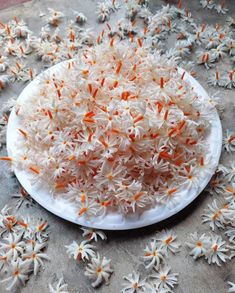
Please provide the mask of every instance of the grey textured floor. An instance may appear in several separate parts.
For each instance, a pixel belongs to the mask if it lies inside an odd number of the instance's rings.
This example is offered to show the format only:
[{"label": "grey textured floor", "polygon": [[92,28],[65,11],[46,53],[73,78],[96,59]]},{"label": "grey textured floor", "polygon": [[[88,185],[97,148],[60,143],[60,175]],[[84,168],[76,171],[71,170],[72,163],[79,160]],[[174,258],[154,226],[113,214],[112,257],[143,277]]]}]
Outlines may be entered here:
[{"label": "grey textured floor", "polygon": [[[138,230],[123,232],[113,232],[107,233],[108,237],[107,243],[98,243],[101,253],[112,259],[112,263],[115,271],[111,278],[109,286],[103,286],[96,291],[101,293],[119,293],[122,276],[136,270],[145,274],[145,270],[139,259],[145,245],[150,239],[154,232],[164,227],[173,228],[177,234],[180,241],[184,243],[191,232],[196,231],[200,232],[209,231],[208,226],[201,225],[201,215],[207,204],[212,200],[210,196],[204,192],[188,207],[177,215],[165,222]],[[70,260],[65,253],[64,245],[68,245],[74,240],[82,240],[81,232],[78,226],[67,222],[51,214],[38,205],[34,205],[28,208],[22,207],[18,213],[33,215],[35,217],[42,217],[48,220],[51,231],[49,245],[47,252],[53,261],[46,263],[45,270],[40,273],[38,277],[31,277],[26,286],[19,292],[26,293],[34,293],[49,292],[48,283],[52,281],[56,273],[59,278],[62,274],[69,286],[71,292],[90,293],[96,290],[91,288],[90,283],[83,274],[83,267]],[[174,271],[179,273],[179,285],[176,289],[175,293],[222,293],[227,291],[227,280],[235,281],[235,259],[220,268],[216,266],[210,266],[203,260],[195,261],[188,255],[187,250],[183,247],[181,252],[168,260]],[[4,21],[15,16],[22,18],[26,21],[32,31],[38,32],[43,22],[39,17],[40,11],[45,11],[48,6],[63,11],[67,16],[72,15],[73,10],[84,12],[88,17],[88,26],[94,26],[96,31],[101,31],[103,25],[97,26],[94,17],[95,5],[96,1],[88,0],[60,0],[36,0],[0,11],[0,19]],[[235,129],[234,108],[234,90],[222,90],[225,107],[222,123],[224,129]],[[0,208],[13,202],[11,196],[15,189],[16,185],[15,179],[6,177],[4,170],[0,170]],[[225,16],[219,16],[214,12],[208,12],[199,8],[198,1],[184,1],[192,12],[193,16],[201,22],[213,23],[225,21]],[[1,94],[0,105],[10,97],[20,93],[22,86],[16,84]],[[204,77],[205,69],[197,67],[198,79],[205,88],[211,92],[216,91],[208,87]],[[154,0],[150,4],[153,11],[166,2]],[[235,14],[235,0],[231,0],[226,2],[230,9],[230,14]],[[232,159],[232,155],[222,154],[222,162],[226,163]],[[119,17],[113,13],[110,23]],[[1,150],[0,155],[4,155],[6,150]],[[5,292],[4,288],[0,286],[0,292]]]}]

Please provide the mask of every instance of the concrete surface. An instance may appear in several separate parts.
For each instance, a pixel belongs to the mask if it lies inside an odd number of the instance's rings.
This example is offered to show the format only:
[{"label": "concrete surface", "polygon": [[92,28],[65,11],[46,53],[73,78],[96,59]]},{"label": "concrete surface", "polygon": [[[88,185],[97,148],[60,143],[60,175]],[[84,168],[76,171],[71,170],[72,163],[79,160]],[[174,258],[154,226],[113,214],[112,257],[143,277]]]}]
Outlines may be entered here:
[{"label": "concrete surface", "polygon": [[[26,293],[36,293],[49,292],[48,285],[55,277],[63,275],[69,286],[70,292],[89,293],[93,292],[106,293],[119,293],[123,276],[135,270],[145,275],[145,270],[139,259],[146,244],[155,232],[163,228],[173,228],[177,234],[180,242],[184,244],[191,232],[209,232],[208,225],[201,225],[201,215],[206,205],[212,201],[212,197],[204,191],[191,205],[177,215],[159,224],[137,230],[122,232],[108,232],[108,243],[99,242],[97,245],[100,253],[112,259],[114,270],[109,286],[102,285],[98,290],[93,290],[88,279],[83,275],[83,264],[77,264],[66,255],[64,246],[69,244],[74,240],[82,241],[81,231],[78,226],[65,221],[51,214],[37,204],[29,207],[22,206],[18,213],[47,219],[50,225],[50,240],[47,252],[51,258],[51,262],[47,262],[44,270],[36,277],[32,276],[26,286],[17,292]],[[179,273],[179,285],[174,292],[179,293],[222,293],[227,291],[227,280],[235,282],[235,258],[222,267],[210,266],[203,260],[195,261],[188,255],[187,250],[183,245],[182,251],[178,254],[169,258],[168,262],[174,271]],[[48,6],[63,11],[68,19],[74,9],[83,12],[88,16],[88,26],[95,26],[95,31],[101,31],[104,25],[96,25],[94,14],[96,1],[88,0],[60,0],[35,0],[0,11],[0,20],[5,21],[14,16],[22,18],[26,21],[30,29],[37,33],[44,21],[38,17],[41,10],[45,11]],[[17,187],[16,178],[6,176],[4,169],[0,169],[0,209],[6,204],[12,205],[14,201],[11,197]],[[226,17],[204,10],[199,6],[198,1],[183,1],[198,21],[209,23],[224,23]],[[234,108],[234,90],[221,90],[224,101],[225,109],[222,121],[224,129],[235,129]],[[15,84],[0,95],[0,105],[13,95],[18,95],[24,86],[20,84]],[[198,79],[209,92],[216,93],[217,89],[207,87],[205,76],[205,69],[197,66]],[[229,15],[235,15],[235,0],[231,0],[226,2],[230,10]],[[154,0],[150,2],[150,6],[153,11],[166,2]],[[234,155],[223,154],[220,160],[224,163],[234,160]],[[117,14],[112,14],[110,24],[118,18]],[[0,156],[6,154],[5,149],[0,151]],[[0,284],[0,292],[4,293],[5,289]]]}]

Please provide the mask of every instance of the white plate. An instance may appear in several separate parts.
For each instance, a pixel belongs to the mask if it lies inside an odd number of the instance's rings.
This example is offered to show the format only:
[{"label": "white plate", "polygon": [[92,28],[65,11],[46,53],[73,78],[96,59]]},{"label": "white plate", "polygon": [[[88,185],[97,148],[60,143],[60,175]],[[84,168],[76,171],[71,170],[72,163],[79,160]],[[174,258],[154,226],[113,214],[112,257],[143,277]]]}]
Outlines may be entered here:
[{"label": "white plate", "polygon": [[[16,168],[14,170],[16,176],[21,184],[30,195],[43,207],[54,214],[62,218],[77,224],[95,228],[111,230],[122,230],[138,228],[159,222],[177,213],[191,203],[202,191],[206,187],[218,164],[220,156],[222,143],[222,129],[219,117],[215,109],[213,116],[210,135],[209,133],[208,139],[211,156],[211,163],[213,166],[211,173],[206,174],[201,180],[198,188],[192,188],[189,190],[184,190],[181,195],[182,198],[178,204],[170,209],[168,206],[157,206],[146,211],[139,215],[135,214],[123,216],[117,212],[115,213],[108,213],[104,218],[98,217],[88,220],[82,217],[78,218],[74,207],[63,199],[54,199],[43,185],[39,188],[34,185],[32,185],[30,180],[31,176],[28,172],[20,170]],[[20,120],[16,115],[14,111],[12,111],[9,120],[7,132],[7,148],[9,156],[14,156],[14,154],[17,150],[15,143],[19,137],[19,133],[17,129],[20,128]],[[200,95],[205,99],[210,99],[204,89],[191,75],[186,72],[184,78],[187,81],[191,84],[197,94]],[[20,101],[25,101],[26,99],[30,99],[30,95],[37,85],[39,77],[45,73],[43,72],[23,90],[18,99]],[[68,62],[67,60],[48,69],[44,72],[51,74],[59,69],[64,62]],[[181,74],[185,71],[180,68],[178,70]]]}]

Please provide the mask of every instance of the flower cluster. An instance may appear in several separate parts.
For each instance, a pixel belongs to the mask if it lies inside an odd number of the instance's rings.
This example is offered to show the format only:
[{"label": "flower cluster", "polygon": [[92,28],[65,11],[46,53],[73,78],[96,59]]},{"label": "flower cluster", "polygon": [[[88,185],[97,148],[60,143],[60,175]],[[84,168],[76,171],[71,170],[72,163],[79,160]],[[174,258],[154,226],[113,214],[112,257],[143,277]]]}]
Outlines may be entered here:
[{"label": "flower cluster", "polygon": [[215,196],[219,196],[219,200],[215,198],[212,203],[208,205],[202,216],[202,223],[208,223],[212,231],[225,230],[224,235],[228,238],[229,244],[221,238],[223,237],[216,234],[210,234],[208,235],[204,234],[200,235],[196,232],[191,234],[191,241],[185,244],[191,249],[190,254],[195,259],[204,256],[208,263],[216,263],[217,265],[221,265],[221,261],[225,262],[235,256],[235,179],[235,173],[234,162],[232,162],[229,167],[224,166],[221,164],[219,165],[216,173],[211,180],[208,189],[211,195]]},{"label": "flower cluster", "polygon": [[221,236],[215,234],[205,235],[206,234],[198,235],[196,231],[195,233],[192,233],[190,237],[191,237],[190,241],[185,244],[191,249],[190,254],[191,255],[192,255],[195,260],[201,257],[203,257],[207,260],[209,264],[216,264],[221,267],[221,261],[224,262],[230,258],[227,254],[229,250],[225,241],[223,241]]},{"label": "flower cluster", "polygon": [[197,186],[199,180],[211,166],[208,164],[210,154],[206,142],[206,132],[210,132],[210,122],[215,109],[212,104],[199,97],[184,79],[184,74],[178,74],[174,60],[165,58],[157,52],[153,54],[143,47],[141,42],[131,43],[127,52],[127,45],[116,41],[113,37],[110,41],[84,51],[78,60],[71,61],[64,64],[57,76],[45,74],[41,77],[38,85],[31,97],[30,101],[23,102],[17,109],[17,114],[20,121],[18,153],[13,154],[12,163],[17,167],[27,170],[34,175],[33,181],[44,182],[55,196],[59,195],[71,201],[78,210],[78,216],[91,216],[104,215],[109,208],[116,208],[120,213],[137,212],[157,204],[173,206],[180,202],[180,192],[182,188]]},{"label": "flower cluster", "polygon": [[145,264],[146,269],[151,270],[147,278],[141,278],[140,274],[134,272],[122,278],[126,281],[123,284],[122,293],[126,293],[151,292],[151,293],[158,292],[173,292],[172,290],[178,283],[178,274],[174,273],[171,273],[171,268],[165,263],[168,256],[168,252],[170,251],[173,253],[179,252],[180,244],[176,241],[177,235],[171,230],[163,230],[157,233],[150,243],[144,250],[144,255],[142,258]]},{"label": "flower cluster", "polygon": [[36,224],[32,219],[28,218],[18,217],[12,214],[9,208],[6,206],[0,211],[0,227],[1,231],[0,254],[0,272],[6,274],[6,278],[1,281],[3,283],[7,282],[8,284],[6,290],[12,291],[14,288],[24,284],[29,278],[31,274],[37,275],[40,269],[43,265],[44,260],[49,260],[49,257],[44,252],[47,245],[48,238],[47,227],[48,225],[46,221],[40,219]]},{"label": "flower cluster", "polygon": [[100,286],[104,281],[107,285],[113,271],[111,264],[111,260],[101,256],[100,254],[95,252],[96,247],[90,243],[93,239],[96,243],[99,236],[101,240],[106,240],[107,238],[103,231],[86,228],[82,226],[83,233],[83,237],[87,239],[78,244],[75,240],[69,245],[66,246],[68,255],[78,261],[82,260],[83,262],[87,263],[84,274],[93,281],[91,284],[93,288]]},{"label": "flower cluster", "polygon": [[228,8],[226,8],[225,3],[224,1],[218,2],[220,3],[215,3],[215,1],[213,0],[200,0],[200,3],[203,8],[206,8],[210,10],[214,10],[219,14],[226,14],[228,12]]}]

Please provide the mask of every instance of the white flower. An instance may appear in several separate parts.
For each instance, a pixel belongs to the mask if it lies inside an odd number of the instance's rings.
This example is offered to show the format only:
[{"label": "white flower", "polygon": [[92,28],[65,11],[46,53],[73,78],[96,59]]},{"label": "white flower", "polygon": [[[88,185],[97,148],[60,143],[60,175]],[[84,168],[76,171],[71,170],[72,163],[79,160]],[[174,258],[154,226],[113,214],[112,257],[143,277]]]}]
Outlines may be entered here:
[{"label": "white flower", "polygon": [[3,238],[3,242],[0,243],[0,250],[4,251],[6,254],[6,256],[14,261],[18,258],[21,253],[22,255],[25,246],[25,242],[23,241],[22,240],[22,234],[18,234],[18,235],[14,233],[10,233],[7,237]]},{"label": "white flower", "polygon": [[203,8],[207,8],[210,9],[214,8],[215,4],[214,5],[214,0],[200,0],[200,4],[201,4]]},{"label": "white flower", "polygon": [[11,80],[9,75],[1,75],[0,78],[0,92],[10,83],[10,79]]},{"label": "white flower", "polygon": [[140,276],[138,273],[134,272],[128,275],[123,277],[123,278],[125,281],[124,285],[123,283],[124,288],[122,288],[121,293],[141,293],[146,291],[146,279],[141,280]]},{"label": "white flower", "polygon": [[207,68],[205,69],[209,69],[212,65],[210,64],[213,63],[215,60],[215,58],[210,51],[205,51],[207,52],[201,51],[197,53],[197,64],[202,64]]},{"label": "white flower", "polygon": [[226,131],[226,132],[223,138],[223,147],[227,152],[231,152],[235,151],[235,133],[231,131],[227,130]]},{"label": "white flower", "polygon": [[12,195],[12,198],[16,198],[17,199],[16,202],[17,206],[16,204],[16,210],[17,208],[18,210],[25,201],[26,205],[30,203],[30,205],[33,201],[33,200],[29,194],[21,187],[20,187],[18,192]]},{"label": "white flower", "polygon": [[7,57],[3,56],[0,55],[0,72],[4,72],[8,67],[9,66],[8,59]]},{"label": "white flower", "polygon": [[165,267],[157,269],[155,270],[153,274],[150,275],[150,277],[154,279],[152,283],[153,283],[154,287],[158,293],[158,290],[165,289],[170,291],[167,292],[171,292],[171,288],[172,290],[178,282],[178,274],[174,273],[170,273],[171,269],[170,267],[166,266]]},{"label": "white flower", "polygon": [[16,228],[17,218],[13,215],[9,213],[10,211],[10,207],[9,209],[7,205],[1,210],[0,215],[0,221],[1,235],[7,231],[8,232],[15,232],[16,230]]},{"label": "white flower", "polygon": [[24,285],[27,280],[28,280],[29,276],[29,265],[27,261],[22,261],[19,259],[15,261],[12,261],[10,267],[10,271],[9,276],[1,281],[2,283],[5,282],[9,282],[9,284],[6,290],[11,291],[13,288],[18,286],[22,284]]},{"label": "white flower", "polygon": [[224,77],[223,78],[223,85],[225,88],[232,89],[232,87],[235,87],[235,71],[233,70],[226,72]]},{"label": "white flower", "polygon": [[201,222],[205,223],[209,222],[210,227],[214,232],[215,228],[216,227],[224,229],[222,228],[224,228],[227,221],[226,216],[226,212],[228,208],[227,205],[223,205],[225,206],[221,208],[218,207],[217,202],[215,199],[212,203],[213,204],[208,204],[208,208],[206,209],[205,210],[203,216],[202,214],[203,221]]},{"label": "white flower", "polygon": [[235,283],[229,282],[228,281],[228,285],[230,285],[231,286],[228,291],[230,293],[231,292],[235,292]]},{"label": "white flower", "polygon": [[103,231],[99,230],[96,230],[89,228],[82,227],[83,232],[82,236],[87,238],[89,240],[87,241],[92,241],[94,239],[96,243],[98,241],[98,237],[99,237],[103,240],[106,240],[107,238]]},{"label": "white flower", "polygon": [[29,29],[25,22],[22,20],[15,19],[14,22],[15,22],[13,26],[13,34],[14,34],[16,38],[25,38],[31,33],[32,33]]},{"label": "white flower", "polygon": [[155,238],[153,241],[151,241],[149,245],[146,245],[146,247],[144,250],[144,256],[142,257],[145,263],[146,263],[145,267],[147,268],[151,268],[155,266],[157,268],[159,268],[160,264],[164,259],[164,251],[162,247],[159,243],[158,244]]},{"label": "white flower", "polygon": [[58,26],[61,20],[64,16],[64,14],[62,12],[54,10],[55,9],[49,8],[48,7],[48,12],[49,12],[46,20],[47,22],[48,23],[54,26]]},{"label": "white flower", "polygon": [[222,44],[218,45],[216,48],[212,48],[210,52],[211,52],[212,56],[212,58],[216,59],[214,60],[219,60],[219,59],[224,57],[225,55],[226,57],[226,46],[225,48],[224,44]]},{"label": "white flower", "polygon": [[225,3],[223,2],[219,3],[218,4],[214,6],[214,8],[217,12],[218,13],[225,14],[229,11],[228,10],[225,6]]},{"label": "white flower", "polygon": [[205,255],[210,245],[210,237],[203,234],[199,236],[197,232],[195,232],[190,234],[191,241],[190,242],[186,242],[186,244],[191,250],[189,254],[196,260],[198,258]]},{"label": "white flower", "polygon": [[85,276],[95,281],[92,284],[93,288],[99,286],[104,280],[107,285],[109,281],[109,279],[113,271],[110,265],[111,260],[107,259],[105,258],[107,257],[101,257],[98,253],[97,255],[91,258],[91,262],[89,263],[88,264],[85,269]]},{"label": "white flower", "polygon": [[68,285],[64,282],[63,278],[60,278],[58,282],[55,286],[55,287],[50,284],[49,283],[49,287],[50,293],[69,293],[68,289]]},{"label": "white flower", "polygon": [[73,241],[70,245],[64,247],[68,248],[67,249],[67,253],[68,253],[70,257],[72,257],[76,260],[80,261],[82,259],[83,261],[88,260],[89,260],[91,256],[92,259],[95,255],[95,253],[93,249],[95,248],[95,246],[88,244],[87,241],[82,241],[79,245],[77,242]]},{"label": "white flower", "polygon": [[210,246],[206,253],[205,257],[210,265],[215,263],[219,266],[221,266],[220,261],[225,262],[229,258],[226,254],[228,251],[225,244],[226,244],[226,242],[222,240],[222,237],[218,235],[211,235],[211,240]]},{"label": "white flower", "polygon": [[87,18],[84,14],[80,12],[74,11],[75,19],[76,17],[76,22],[80,24],[84,24],[87,20]]},{"label": "white flower", "polygon": [[208,186],[206,190],[212,195],[215,193],[216,194],[222,194],[224,190],[225,186],[225,178],[219,174],[215,174],[210,181]]},{"label": "white flower", "polygon": [[235,201],[235,182],[232,182],[231,185],[227,186],[225,189],[226,200],[230,202]]},{"label": "white flower", "polygon": [[227,227],[229,228],[225,231],[225,234],[228,238],[229,236],[229,241],[233,243],[235,242],[235,227]]},{"label": "white flower", "polygon": [[43,265],[43,260],[50,260],[47,254],[43,253],[42,250],[42,249],[46,247],[47,244],[45,242],[43,243],[38,243],[36,242],[33,246],[32,244],[27,246],[26,247],[26,251],[22,254],[22,258],[27,261],[31,264],[33,264],[33,267],[34,275],[37,275],[39,271],[40,267],[44,266]]},{"label": "white flower", "polygon": [[125,6],[126,13],[126,17],[131,19],[132,20],[134,19],[137,14],[140,10],[140,5],[139,7],[138,1],[132,0],[128,0],[130,1],[126,2],[126,8]]},{"label": "white flower", "polygon": [[36,225],[32,227],[32,231],[35,235],[36,239],[41,243],[47,240],[48,240],[48,232],[47,230],[48,226],[48,222],[42,219],[39,219],[37,224]]},{"label": "white flower", "polygon": [[19,79],[24,82],[32,81],[36,76],[37,75],[37,71],[35,69],[31,68],[28,68],[26,69],[19,74]]},{"label": "white flower", "polygon": [[232,161],[229,168],[227,168],[227,170],[226,174],[225,174],[229,182],[231,182],[235,180],[235,160],[233,163]]},{"label": "white flower", "polygon": [[109,19],[110,15],[110,12],[109,5],[107,5],[107,2],[99,2],[97,5],[96,12],[98,19],[101,22],[103,22]]},{"label": "white flower", "polygon": [[222,86],[223,82],[221,80],[221,76],[217,68],[215,72],[213,72],[213,73],[208,79],[208,84],[214,86]]},{"label": "white flower", "polygon": [[181,244],[179,244],[176,240],[177,237],[175,233],[171,230],[164,229],[160,232],[158,232],[155,238],[157,242],[159,242],[160,245],[163,249],[165,254],[166,252],[166,255],[168,251],[175,253],[179,252]]}]

